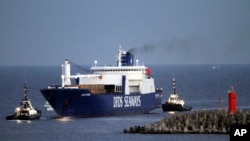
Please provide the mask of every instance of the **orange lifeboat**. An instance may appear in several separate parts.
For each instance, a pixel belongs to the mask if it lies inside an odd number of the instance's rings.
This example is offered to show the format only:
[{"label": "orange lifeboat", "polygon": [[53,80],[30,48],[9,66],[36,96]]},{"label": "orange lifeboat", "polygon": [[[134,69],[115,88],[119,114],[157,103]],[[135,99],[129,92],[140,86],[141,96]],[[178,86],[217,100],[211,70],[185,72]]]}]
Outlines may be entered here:
[{"label": "orange lifeboat", "polygon": [[150,75],[151,74],[151,70],[148,66],[145,71],[146,75]]}]

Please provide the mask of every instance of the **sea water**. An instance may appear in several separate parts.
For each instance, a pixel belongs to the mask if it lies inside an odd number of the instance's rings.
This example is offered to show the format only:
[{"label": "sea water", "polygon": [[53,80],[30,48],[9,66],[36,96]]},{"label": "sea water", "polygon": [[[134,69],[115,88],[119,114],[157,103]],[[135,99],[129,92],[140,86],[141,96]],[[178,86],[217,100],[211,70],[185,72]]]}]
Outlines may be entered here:
[{"label": "sea water", "polygon": [[[121,140],[125,141],[136,140],[143,140],[147,141],[156,140],[166,140],[177,141],[186,140],[201,141],[220,140],[229,141],[229,134],[151,134],[126,134],[122,132],[124,128],[129,129],[129,127],[137,125],[142,125],[159,121],[165,117],[172,117],[169,113],[162,112],[161,108],[155,110],[148,114],[104,117],[88,118],[59,118],[54,111],[48,111],[44,108],[45,100],[38,90],[51,84],[61,84],[60,80],[61,70],[60,66],[1,66],[0,69],[0,130],[0,140],[3,141],[9,140],[14,141],[31,141],[35,140],[48,141],[58,140],[62,141],[75,140]],[[151,66],[152,71],[152,75],[155,79],[156,87],[163,88],[164,92],[163,102],[165,102],[172,90],[172,78],[175,77],[177,84],[177,90],[181,97],[185,100],[186,104],[193,107],[193,110],[212,110],[218,108],[223,108],[227,109],[228,105],[228,96],[227,91],[233,86],[237,94],[237,108],[246,109],[250,109],[250,76],[250,65],[218,65],[214,67],[211,65],[164,65],[156,66]],[[13,114],[16,106],[18,106],[23,96],[23,86],[25,82],[28,84],[28,95],[34,107],[38,108],[42,110],[42,116],[40,120],[30,121],[6,121],[5,116]],[[77,72],[82,70],[73,70]]]}]

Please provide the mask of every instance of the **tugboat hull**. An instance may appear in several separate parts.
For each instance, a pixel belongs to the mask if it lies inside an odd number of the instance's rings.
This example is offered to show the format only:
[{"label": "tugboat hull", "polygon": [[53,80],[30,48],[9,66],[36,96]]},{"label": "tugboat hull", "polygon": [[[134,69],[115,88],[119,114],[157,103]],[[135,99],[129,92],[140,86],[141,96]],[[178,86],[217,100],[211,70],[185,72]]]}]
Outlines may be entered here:
[{"label": "tugboat hull", "polygon": [[10,116],[6,116],[6,120],[35,120],[40,119],[41,115],[41,111],[39,110],[37,110],[37,114],[35,115],[30,115],[32,116],[26,115],[19,115],[19,116],[15,114]]},{"label": "tugboat hull", "polygon": [[164,103],[166,104],[162,104],[162,107],[163,111],[179,111],[180,112],[185,111],[189,111],[193,108],[189,106],[183,106],[180,104],[176,104]]}]

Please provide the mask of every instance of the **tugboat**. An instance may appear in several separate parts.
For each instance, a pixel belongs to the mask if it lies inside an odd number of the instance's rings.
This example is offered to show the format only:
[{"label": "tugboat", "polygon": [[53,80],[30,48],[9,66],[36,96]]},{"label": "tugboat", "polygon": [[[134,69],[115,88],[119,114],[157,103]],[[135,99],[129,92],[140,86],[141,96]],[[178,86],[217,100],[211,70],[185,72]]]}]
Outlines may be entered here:
[{"label": "tugboat", "polygon": [[180,98],[176,90],[176,82],[174,77],[172,81],[173,87],[173,91],[170,95],[170,97],[169,97],[167,102],[163,104],[162,103],[162,107],[163,111],[180,111],[178,112],[185,111],[189,111],[193,108],[189,106],[186,106],[184,100]]},{"label": "tugboat", "polygon": [[33,107],[30,100],[27,96],[27,86],[25,82],[24,89],[24,99],[21,101],[20,106],[16,107],[15,112],[14,114],[10,116],[6,116],[6,120],[32,120],[39,119],[41,115],[41,111],[37,109],[33,108]]}]

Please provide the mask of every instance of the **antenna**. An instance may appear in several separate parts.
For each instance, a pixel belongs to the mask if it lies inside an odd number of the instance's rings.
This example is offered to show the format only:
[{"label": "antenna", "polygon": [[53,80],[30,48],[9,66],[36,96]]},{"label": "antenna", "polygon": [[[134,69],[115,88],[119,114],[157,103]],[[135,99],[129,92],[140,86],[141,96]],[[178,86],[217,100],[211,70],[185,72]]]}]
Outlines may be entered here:
[{"label": "antenna", "polygon": [[176,84],[175,77],[173,77],[172,81],[173,89],[173,93],[176,94],[177,93],[176,90]]},{"label": "antenna", "polygon": [[121,64],[122,54],[122,47],[123,46],[119,45],[118,50],[117,64],[118,67],[121,67],[122,63]]},{"label": "antenna", "polygon": [[27,85],[27,67],[25,70],[25,79],[24,77],[25,81],[23,89],[24,91],[24,99],[27,100],[29,99],[27,97],[28,93],[27,95],[28,90]]},{"label": "antenna", "polygon": [[25,82],[23,90],[24,90],[24,94],[25,100],[29,99],[27,97],[28,94],[27,93],[28,89],[27,91],[27,86],[26,82]]}]

